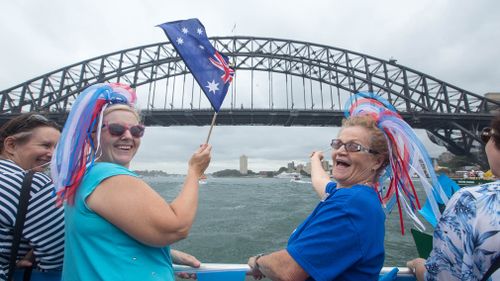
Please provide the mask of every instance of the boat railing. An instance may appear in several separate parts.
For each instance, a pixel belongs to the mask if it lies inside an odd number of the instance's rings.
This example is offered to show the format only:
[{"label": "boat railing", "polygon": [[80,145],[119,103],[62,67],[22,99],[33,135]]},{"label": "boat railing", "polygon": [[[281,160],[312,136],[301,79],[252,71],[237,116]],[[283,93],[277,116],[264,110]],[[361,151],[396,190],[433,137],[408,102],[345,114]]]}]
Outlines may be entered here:
[{"label": "boat railing", "polygon": [[214,263],[202,263],[198,269],[193,267],[182,265],[178,265],[174,264],[174,271],[177,273],[197,273],[216,272],[237,271],[241,271],[250,272],[250,267],[246,264],[234,264]]},{"label": "boat railing", "polygon": [[[186,273],[211,273],[237,271],[241,271],[250,272],[250,267],[246,264],[235,264],[213,263],[202,263],[199,268],[195,268],[187,266],[181,265],[174,265],[174,271],[177,273],[185,272]],[[407,267],[397,267],[399,271],[398,270],[397,278],[408,278],[408,280],[415,280],[413,272]],[[383,267],[380,273],[382,275],[390,272],[396,267]]]}]

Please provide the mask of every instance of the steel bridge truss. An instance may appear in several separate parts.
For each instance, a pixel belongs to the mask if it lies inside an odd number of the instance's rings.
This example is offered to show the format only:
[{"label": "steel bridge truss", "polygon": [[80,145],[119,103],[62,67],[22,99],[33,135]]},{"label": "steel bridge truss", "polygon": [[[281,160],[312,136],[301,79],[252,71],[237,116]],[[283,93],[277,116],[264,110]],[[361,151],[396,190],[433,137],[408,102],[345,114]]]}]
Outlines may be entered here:
[{"label": "steel bridge truss", "polygon": [[[235,125],[248,124],[298,126],[336,126],[340,124],[344,104],[355,92],[366,91],[376,93],[390,102],[413,127],[426,129],[431,140],[446,147],[450,152],[459,155],[477,156],[482,147],[477,134],[492,118],[492,110],[500,106],[500,102],[488,99],[407,67],[397,64],[395,60],[385,60],[339,48],[311,43],[279,39],[235,36],[231,37],[214,37],[210,39],[216,49],[230,57],[231,63],[236,70],[236,75],[218,119],[218,124]],[[144,107],[147,125],[209,125],[212,113],[199,88],[171,44],[167,42],[147,45],[120,51],[83,61],[46,74],[0,92],[0,107],[3,122],[10,116],[26,111],[48,112],[53,118],[63,120],[79,92],[89,85],[102,82],[120,82],[129,84],[140,92],[147,93],[147,101]],[[484,157],[477,161],[484,163]],[[260,85],[256,81],[260,77]]]}]

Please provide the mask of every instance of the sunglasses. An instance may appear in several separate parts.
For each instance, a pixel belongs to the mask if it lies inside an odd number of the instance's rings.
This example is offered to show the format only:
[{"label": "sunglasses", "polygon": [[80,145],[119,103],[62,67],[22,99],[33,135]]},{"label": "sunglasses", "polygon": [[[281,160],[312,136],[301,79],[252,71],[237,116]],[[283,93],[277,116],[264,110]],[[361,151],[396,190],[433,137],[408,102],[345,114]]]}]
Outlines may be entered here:
[{"label": "sunglasses", "polygon": [[28,122],[32,121],[36,121],[48,123],[51,122],[48,118],[42,115],[38,114],[34,114],[30,116],[29,116],[26,121]]},{"label": "sunglasses", "polygon": [[28,118],[18,119],[16,124],[12,123],[6,127],[3,127],[2,135],[5,137],[17,134],[23,132],[30,131],[38,127],[45,126],[53,127],[59,129],[59,125],[55,122],[50,120],[46,117],[42,115],[38,114],[33,114],[26,117]]},{"label": "sunglasses", "polygon": [[488,143],[488,142],[493,135],[495,135],[495,131],[490,127],[485,127],[482,131],[480,135],[481,139],[485,144]]},{"label": "sunglasses", "polygon": [[144,135],[145,127],[142,125],[135,125],[131,126],[123,124],[115,123],[105,123],[102,128],[106,127],[111,135],[113,136],[120,137],[128,130],[133,137],[136,138],[140,138]]},{"label": "sunglasses", "polygon": [[357,152],[362,151],[374,154],[378,154],[378,152],[374,150],[365,147],[360,144],[356,143],[357,142],[350,141],[346,143],[343,142],[339,139],[332,139],[331,143],[331,147],[336,150],[340,149],[343,145],[344,146],[346,151],[351,152]]}]

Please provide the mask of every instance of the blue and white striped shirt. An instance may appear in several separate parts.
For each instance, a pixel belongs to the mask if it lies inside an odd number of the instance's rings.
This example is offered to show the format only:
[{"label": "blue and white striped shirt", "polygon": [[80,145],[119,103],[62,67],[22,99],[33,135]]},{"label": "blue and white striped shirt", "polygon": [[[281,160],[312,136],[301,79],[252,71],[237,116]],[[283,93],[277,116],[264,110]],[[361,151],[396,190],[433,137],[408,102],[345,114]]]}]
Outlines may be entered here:
[{"label": "blue and white striped shirt", "polygon": [[[43,271],[57,270],[61,270],[63,261],[64,247],[64,209],[56,207],[56,200],[51,179],[46,175],[42,173],[35,173],[33,177],[30,194],[30,198],[17,259],[24,257],[29,250],[32,248],[36,259],[36,265],[35,269]],[[0,160],[0,280],[5,280],[7,274],[16,215],[19,201],[20,192],[25,173],[23,169],[10,160]]]}]

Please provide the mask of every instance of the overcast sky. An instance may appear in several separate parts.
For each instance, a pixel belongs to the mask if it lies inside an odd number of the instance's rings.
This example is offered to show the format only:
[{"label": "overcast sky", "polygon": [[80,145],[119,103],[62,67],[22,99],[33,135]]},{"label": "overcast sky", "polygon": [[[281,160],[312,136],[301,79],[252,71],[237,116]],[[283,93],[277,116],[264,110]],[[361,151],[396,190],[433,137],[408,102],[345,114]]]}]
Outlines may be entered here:
[{"label": "overcast sky", "polygon": [[[5,89],[40,75],[83,60],[116,51],[167,40],[162,30],[154,26],[164,22],[198,17],[204,25],[209,36],[247,35],[306,41],[351,50],[384,59],[395,58],[401,64],[478,94],[500,91],[500,1],[430,0],[387,1],[351,0],[299,1],[295,0],[281,1],[258,0],[246,1],[165,1],[143,0],[138,1],[74,0],[70,1],[0,0],[0,33],[2,40],[0,46],[0,89]],[[249,156],[249,168],[253,170],[275,170],[293,160],[297,163],[306,162],[310,151],[325,149],[337,132],[337,128],[291,127],[216,127],[212,133],[213,157],[209,172],[227,168],[238,168],[240,154]],[[132,166],[137,169],[158,169],[173,173],[185,173],[191,152],[207,137],[209,127],[148,128],[141,148]],[[431,144],[420,130],[419,134],[434,157],[444,150]]]}]

